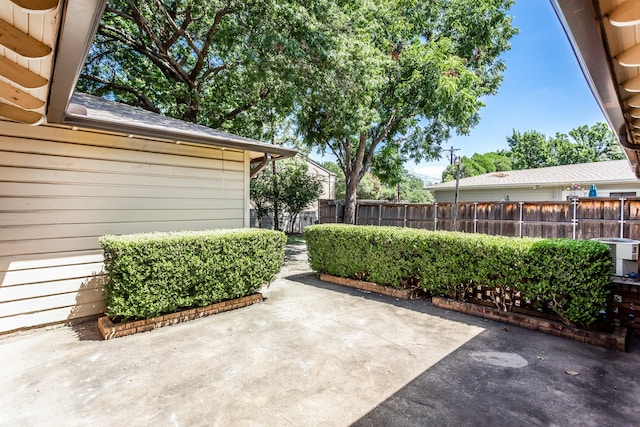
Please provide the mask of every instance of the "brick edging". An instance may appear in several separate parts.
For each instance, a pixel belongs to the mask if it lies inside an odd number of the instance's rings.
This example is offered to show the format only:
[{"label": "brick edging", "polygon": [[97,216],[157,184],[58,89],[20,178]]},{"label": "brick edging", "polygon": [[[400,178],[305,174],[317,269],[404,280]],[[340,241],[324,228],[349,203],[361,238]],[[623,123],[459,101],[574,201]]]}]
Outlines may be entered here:
[{"label": "brick edging", "polygon": [[573,340],[620,351],[626,351],[628,343],[628,332],[627,328],[621,327],[616,327],[613,334],[603,332],[589,331],[580,329],[557,322],[512,312],[505,312],[494,308],[462,302],[460,302],[440,297],[432,297],[432,304],[437,307],[507,323],[525,328],[571,339]]},{"label": "brick edging", "polygon": [[231,300],[221,302],[206,306],[199,307],[142,320],[114,324],[108,316],[98,317],[98,326],[101,336],[106,340],[148,331],[158,328],[199,318],[248,306],[263,300],[262,293],[256,293],[254,294]]},{"label": "brick edging", "polygon": [[402,299],[412,299],[418,297],[418,289],[397,289],[387,286],[379,285],[371,282],[361,281],[325,274],[320,274],[320,280],[336,284],[376,293]]}]

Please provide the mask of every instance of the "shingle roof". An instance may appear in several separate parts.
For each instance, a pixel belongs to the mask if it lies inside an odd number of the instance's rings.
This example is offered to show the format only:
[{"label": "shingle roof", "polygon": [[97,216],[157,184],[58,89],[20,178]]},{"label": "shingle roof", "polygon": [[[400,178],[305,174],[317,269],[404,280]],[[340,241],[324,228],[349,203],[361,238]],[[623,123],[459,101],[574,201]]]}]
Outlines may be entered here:
[{"label": "shingle roof", "polygon": [[[627,159],[611,161],[568,165],[533,169],[496,172],[460,179],[459,184],[461,188],[515,187],[526,185],[562,185],[568,183],[587,183],[591,184],[604,183],[618,183],[631,182],[636,183],[640,182],[635,176],[629,165]],[[446,190],[455,188],[455,180],[425,187],[430,190]]]},{"label": "shingle roof", "polygon": [[269,153],[276,157],[294,157],[297,151],[228,133],[204,126],[176,119],[124,104],[107,100],[87,94],[75,92],[71,98],[70,105],[64,124],[158,138],[238,149],[261,153]]}]

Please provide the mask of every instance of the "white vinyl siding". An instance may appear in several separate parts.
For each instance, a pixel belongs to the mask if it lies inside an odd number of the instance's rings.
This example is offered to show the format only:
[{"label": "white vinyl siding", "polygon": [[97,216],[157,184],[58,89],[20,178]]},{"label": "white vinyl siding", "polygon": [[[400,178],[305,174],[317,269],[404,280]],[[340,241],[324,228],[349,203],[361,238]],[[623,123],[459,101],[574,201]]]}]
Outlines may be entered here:
[{"label": "white vinyl siding", "polygon": [[102,285],[105,280],[98,237],[107,234],[240,227],[247,225],[248,205],[248,153],[235,150],[204,147],[47,126],[34,127],[0,121],[0,333],[32,326],[58,322],[98,314],[104,310]]}]

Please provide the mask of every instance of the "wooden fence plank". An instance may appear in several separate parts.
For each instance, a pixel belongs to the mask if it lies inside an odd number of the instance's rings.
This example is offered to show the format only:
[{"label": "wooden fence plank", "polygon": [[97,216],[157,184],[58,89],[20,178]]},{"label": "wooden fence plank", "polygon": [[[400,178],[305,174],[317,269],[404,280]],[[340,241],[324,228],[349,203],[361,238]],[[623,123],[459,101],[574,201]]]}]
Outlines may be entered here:
[{"label": "wooden fence plank", "polygon": [[[623,236],[620,236],[620,222],[621,202],[620,198],[591,198],[578,200],[575,205],[570,201],[518,202],[462,202],[458,204],[457,229],[462,232],[495,235],[554,238],[573,238],[575,221],[575,237],[579,239],[591,239],[601,237],[623,237],[640,240],[640,198],[629,198],[624,200],[624,213]],[[358,205],[359,224],[407,227],[431,230],[453,230],[454,203],[446,202],[434,204],[413,204],[367,201]],[[319,204],[319,217],[321,223],[329,223],[342,222],[345,203],[338,201],[321,200]]]}]

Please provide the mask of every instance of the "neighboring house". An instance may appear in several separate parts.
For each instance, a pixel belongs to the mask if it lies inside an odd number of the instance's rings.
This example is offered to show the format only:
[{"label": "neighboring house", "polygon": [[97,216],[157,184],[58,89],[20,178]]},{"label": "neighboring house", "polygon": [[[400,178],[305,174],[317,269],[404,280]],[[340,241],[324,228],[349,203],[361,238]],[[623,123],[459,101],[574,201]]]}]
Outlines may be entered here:
[{"label": "neighboring house", "polygon": [[[10,29],[14,37],[0,37],[0,82],[0,333],[35,326],[97,315],[103,311],[103,253],[98,242],[99,235],[108,234],[249,226],[249,175],[270,160],[295,155],[295,151],[232,135],[73,91],[103,9],[106,2],[69,0],[55,5],[48,11],[33,11],[19,7],[6,0],[0,0],[0,18],[16,25]],[[52,2],[30,2],[36,6]]]},{"label": "neighboring house", "polygon": [[636,0],[550,0],[573,48],[581,68],[595,98],[628,157],[630,165],[636,176],[640,176],[639,156],[640,146],[640,3]]},{"label": "neighboring house", "polygon": [[[592,184],[597,186],[597,197],[631,197],[640,196],[640,181],[628,166],[628,160],[618,160],[600,162],[501,172],[496,172],[460,179],[459,184],[459,202],[512,201],[562,201],[577,197],[587,197]],[[437,202],[454,202],[455,196],[456,180],[425,187],[432,191]]]},{"label": "neighboring house", "polygon": [[[306,161],[308,168],[307,175],[321,178],[323,184],[322,193],[319,198],[315,200],[301,212],[297,219],[296,223],[292,229],[296,232],[302,232],[306,226],[316,223],[319,217],[318,206],[318,199],[334,199],[335,193],[336,175],[321,165],[312,160],[307,158]],[[251,210],[251,227],[273,228],[273,219],[272,215],[263,218],[259,225],[258,220],[255,214],[255,210]],[[283,222],[281,229],[288,230],[290,226],[286,218],[282,218]]]},{"label": "neighboring house", "polygon": [[[322,179],[323,185],[322,193],[318,199],[335,199],[336,174],[325,168],[321,165],[310,159],[306,159],[309,168],[307,173],[312,176],[318,177]],[[306,210],[318,212],[318,202],[316,199]]]}]

